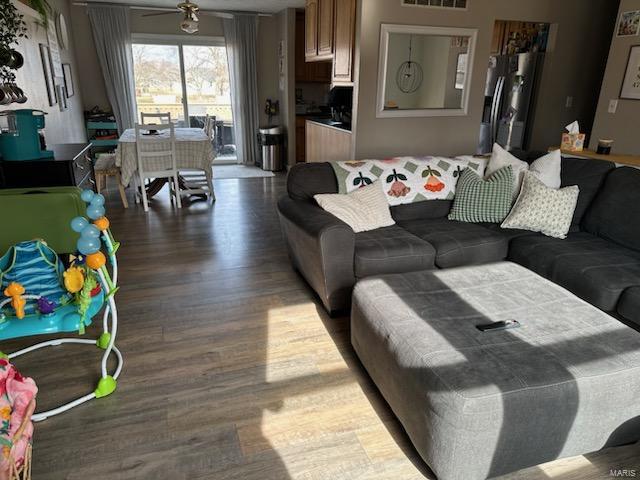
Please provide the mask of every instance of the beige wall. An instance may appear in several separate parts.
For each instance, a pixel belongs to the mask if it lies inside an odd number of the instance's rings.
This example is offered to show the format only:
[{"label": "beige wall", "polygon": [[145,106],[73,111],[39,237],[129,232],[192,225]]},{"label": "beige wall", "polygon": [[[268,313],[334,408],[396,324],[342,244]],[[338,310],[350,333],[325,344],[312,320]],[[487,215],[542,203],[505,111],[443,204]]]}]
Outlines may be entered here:
[{"label": "beige wall", "polygon": [[[72,28],[76,39],[78,62],[83,66],[78,83],[81,85],[85,107],[90,108],[96,105],[106,109],[110,108],[107,98],[103,79],[97,59],[89,21],[85,6],[71,6],[71,16]],[[279,27],[277,17],[259,17],[258,36],[258,83],[259,109],[261,113],[260,122],[266,124],[267,118],[264,112],[264,105],[267,98],[278,99],[277,52],[277,36]],[[138,10],[130,10],[132,33],[167,35],[190,35],[181,31],[179,27],[180,15],[167,15],[148,17],[143,17],[150,11]],[[224,37],[222,20],[217,17],[201,14],[198,36]]]},{"label": "beige wall", "polygon": [[[358,89],[355,158],[408,154],[437,154],[450,155],[476,152],[482,112],[484,86],[494,23],[496,19],[536,21],[557,24],[557,36],[554,49],[546,55],[540,90],[540,102],[532,129],[532,148],[546,149],[550,145],[558,144],[564,125],[577,118],[587,127],[591,125],[595,109],[595,100],[599,87],[616,11],[615,0],[504,0],[471,0],[467,11],[401,7],[399,1],[383,0],[362,0],[361,7],[359,42],[359,82]],[[381,23],[478,28],[478,37],[473,68],[468,115],[463,117],[400,118],[377,119],[375,115],[380,29]],[[566,96],[573,96],[573,108],[565,108]]]},{"label": "beige wall", "polygon": [[[290,166],[296,164],[295,107],[295,41],[296,11],[291,7],[280,12],[276,15],[277,25],[277,43],[284,42],[283,71],[282,75],[278,72],[277,77],[280,106],[280,114],[279,123],[284,126],[287,137],[287,164]],[[277,72],[280,68],[276,65]]]},{"label": "beige wall", "polygon": [[[71,63],[75,95],[67,99],[68,109],[62,113],[57,105],[49,106],[44,74],[39,49],[39,43],[47,43],[46,31],[35,23],[39,18],[26,13],[25,18],[28,28],[28,39],[22,39],[16,49],[24,55],[25,65],[17,71],[17,84],[24,90],[28,97],[28,101],[23,104],[16,104],[0,107],[0,111],[24,108],[38,109],[47,112],[45,133],[47,144],[66,143],[77,143],[86,141],[86,135],[84,124],[82,95],[80,90],[79,71],[75,56],[73,32],[69,31],[69,44],[67,49],[60,48],[62,63]],[[54,10],[62,13],[69,22],[69,6],[65,0],[48,0]]]},{"label": "beige wall", "polygon": [[[613,148],[615,153],[640,155],[640,139],[638,135],[638,124],[640,117],[640,100],[619,100],[617,110],[615,114],[608,113],[609,100],[618,99],[625,73],[631,45],[640,45],[640,36],[617,37],[614,31],[605,74],[602,84],[590,147],[596,149],[598,138],[614,139],[615,143]],[[620,12],[635,10],[640,10],[640,0],[622,0],[620,7]]]}]

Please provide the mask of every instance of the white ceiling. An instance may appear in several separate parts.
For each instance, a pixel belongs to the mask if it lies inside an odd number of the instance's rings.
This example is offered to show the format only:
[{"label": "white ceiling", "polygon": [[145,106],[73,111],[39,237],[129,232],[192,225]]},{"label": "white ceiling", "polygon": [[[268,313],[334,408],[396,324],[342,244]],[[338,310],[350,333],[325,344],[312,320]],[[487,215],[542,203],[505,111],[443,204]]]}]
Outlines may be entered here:
[{"label": "white ceiling", "polygon": [[[243,11],[251,11],[269,13],[274,13],[288,7],[304,7],[306,0],[191,0],[199,5],[202,10],[220,10]],[[173,7],[182,0],[104,0],[105,2],[110,3],[143,6]]]}]

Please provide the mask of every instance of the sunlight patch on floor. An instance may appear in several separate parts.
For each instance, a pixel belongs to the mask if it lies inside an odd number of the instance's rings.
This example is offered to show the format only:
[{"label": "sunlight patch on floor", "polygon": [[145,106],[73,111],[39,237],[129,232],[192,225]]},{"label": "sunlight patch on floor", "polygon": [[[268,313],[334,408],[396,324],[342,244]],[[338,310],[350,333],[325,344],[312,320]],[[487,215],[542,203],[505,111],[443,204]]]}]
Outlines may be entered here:
[{"label": "sunlight patch on floor", "polygon": [[[261,416],[238,422],[236,428],[243,454],[248,458],[259,456],[270,450],[276,451],[293,478],[344,478],[357,473],[358,478],[388,478],[384,473],[402,471],[404,479],[424,478],[406,456],[389,432],[398,426],[383,424],[362,388],[355,373],[350,370],[338,347],[329,334],[313,303],[269,309],[266,378],[270,397],[279,400],[267,405]],[[312,450],[314,454],[309,456],[304,453]],[[317,461],[325,457],[327,462]]]}]

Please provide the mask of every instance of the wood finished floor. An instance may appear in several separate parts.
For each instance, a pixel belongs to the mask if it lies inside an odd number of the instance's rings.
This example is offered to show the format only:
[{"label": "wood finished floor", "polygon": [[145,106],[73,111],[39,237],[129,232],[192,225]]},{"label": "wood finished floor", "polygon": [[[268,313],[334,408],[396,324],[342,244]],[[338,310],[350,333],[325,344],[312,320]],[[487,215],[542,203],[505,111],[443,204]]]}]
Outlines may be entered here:
[{"label": "wood finished floor", "polygon": [[[121,288],[117,299],[121,321],[117,342],[126,362],[116,393],[36,425],[33,479],[235,479],[239,480],[336,479],[414,479],[433,478],[357,361],[349,343],[348,318],[329,319],[303,281],[291,270],[282,241],[275,209],[276,198],[284,191],[284,177],[272,178],[215,181],[217,203],[212,207],[199,202],[175,212],[166,196],[154,201],[148,215],[137,206],[122,211],[114,188],[108,198],[108,211],[115,237],[120,241]],[[49,407],[93,390],[99,370],[99,350],[88,347],[66,346],[34,353],[16,362],[21,370],[38,381],[40,409]],[[635,445],[563,460],[507,476],[511,479],[608,479],[610,468],[640,468],[640,448]],[[2,343],[7,353],[37,341],[33,338]],[[97,336],[98,329],[93,325],[87,335]]]}]

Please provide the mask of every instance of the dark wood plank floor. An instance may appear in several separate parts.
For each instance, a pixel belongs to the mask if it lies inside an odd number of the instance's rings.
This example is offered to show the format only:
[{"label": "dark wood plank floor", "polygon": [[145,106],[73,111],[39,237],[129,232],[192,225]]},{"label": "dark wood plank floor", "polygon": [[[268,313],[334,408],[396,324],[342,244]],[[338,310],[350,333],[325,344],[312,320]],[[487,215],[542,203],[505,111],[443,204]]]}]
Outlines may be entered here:
[{"label": "dark wood plank floor", "polygon": [[[34,448],[34,479],[308,479],[418,479],[432,477],[360,366],[349,345],[348,318],[329,319],[302,280],[290,268],[280,233],[274,202],[284,189],[284,176],[269,178],[215,181],[217,201],[213,206],[197,202],[176,212],[164,195],[155,200],[148,215],[135,205],[127,211],[121,209],[115,189],[108,196],[108,211],[116,238],[120,240],[121,288],[117,299],[120,315],[118,342],[126,363],[116,392],[37,425]],[[88,347],[66,346],[35,353],[16,362],[23,372],[35,378],[40,388],[39,406],[44,409],[92,390],[99,375],[99,350]],[[631,466],[640,456],[637,445],[560,461],[514,474],[510,478],[609,478],[609,468]],[[8,352],[37,341],[33,338],[2,343],[1,349]],[[93,325],[86,335],[97,336],[99,330]]]}]

